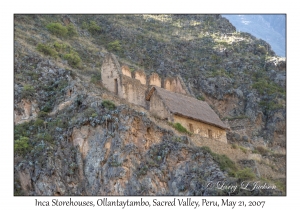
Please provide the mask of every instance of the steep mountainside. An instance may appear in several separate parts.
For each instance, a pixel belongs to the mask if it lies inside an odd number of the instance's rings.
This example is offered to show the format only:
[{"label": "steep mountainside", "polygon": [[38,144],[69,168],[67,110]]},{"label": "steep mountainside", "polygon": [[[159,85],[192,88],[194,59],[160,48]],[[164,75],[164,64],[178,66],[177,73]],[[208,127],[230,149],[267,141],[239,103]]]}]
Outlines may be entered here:
[{"label": "steep mountainside", "polygon": [[[285,194],[286,96],[286,60],[276,56],[267,42],[257,39],[248,33],[238,33],[228,20],[218,15],[15,15],[14,40],[15,55],[14,70],[14,101],[15,127],[14,132],[15,166],[15,180],[14,185],[15,195],[280,195]],[[141,107],[136,106],[116,97],[102,86],[100,70],[104,57],[107,52],[114,53],[121,64],[127,64],[132,71],[142,69],[148,74],[155,71],[162,76],[172,76],[180,74],[189,90],[197,99],[206,101],[230,128],[227,134],[229,145],[177,131],[166,121],[157,119]],[[264,190],[246,191],[241,189],[231,192],[207,187],[208,182],[225,181],[229,184],[239,183],[244,180],[257,180],[276,186],[277,190]]]},{"label": "steep mountainside", "polygon": [[235,27],[236,25],[237,30],[250,33],[256,37],[265,40],[270,44],[277,55],[285,57],[286,55],[286,15],[282,14],[264,14],[260,15],[256,14],[253,15],[249,14],[244,15],[221,15],[228,19]]}]

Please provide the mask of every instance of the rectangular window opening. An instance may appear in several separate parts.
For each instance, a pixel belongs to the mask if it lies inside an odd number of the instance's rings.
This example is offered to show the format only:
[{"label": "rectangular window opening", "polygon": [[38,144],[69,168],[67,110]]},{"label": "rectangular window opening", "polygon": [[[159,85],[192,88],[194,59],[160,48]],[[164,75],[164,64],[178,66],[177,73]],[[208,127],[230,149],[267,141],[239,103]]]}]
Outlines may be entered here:
[{"label": "rectangular window opening", "polygon": [[189,129],[191,133],[194,133],[193,125],[190,123],[189,124]]},{"label": "rectangular window opening", "polygon": [[117,96],[118,94],[118,83],[117,79],[114,79],[115,87],[115,91],[114,91]]},{"label": "rectangular window opening", "polygon": [[212,138],[212,130],[208,129],[208,137],[211,138]]}]

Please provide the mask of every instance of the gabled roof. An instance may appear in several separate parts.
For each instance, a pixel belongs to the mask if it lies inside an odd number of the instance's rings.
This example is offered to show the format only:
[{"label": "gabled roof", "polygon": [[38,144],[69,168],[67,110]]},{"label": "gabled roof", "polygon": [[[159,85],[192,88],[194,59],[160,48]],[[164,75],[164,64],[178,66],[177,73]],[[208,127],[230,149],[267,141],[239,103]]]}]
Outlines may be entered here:
[{"label": "gabled roof", "polygon": [[209,124],[225,129],[229,128],[222,122],[218,116],[206,102],[195,99],[195,98],[184,95],[177,93],[171,92],[162,88],[156,87],[152,87],[146,96],[146,100],[149,101],[153,93],[156,91],[167,108],[174,114],[179,115]]}]

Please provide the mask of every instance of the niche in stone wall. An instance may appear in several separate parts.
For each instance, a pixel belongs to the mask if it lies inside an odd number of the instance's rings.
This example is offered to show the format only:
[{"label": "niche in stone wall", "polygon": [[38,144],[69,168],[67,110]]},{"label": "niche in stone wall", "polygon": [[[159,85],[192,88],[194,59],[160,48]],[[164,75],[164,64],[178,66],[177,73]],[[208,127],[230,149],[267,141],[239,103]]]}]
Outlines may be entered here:
[{"label": "niche in stone wall", "polygon": [[145,72],[141,70],[138,70],[134,72],[134,78],[140,81],[142,83],[140,84],[146,85],[146,76]]},{"label": "niche in stone wall", "polygon": [[149,78],[149,85],[153,85],[159,87],[161,87],[161,79],[157,73],[152,73]]},{"label": "niche in stone wall", "polygon": [[130,68],[126,65],[124,65],[121,67],[122,73],[122,74],[128,76],[128,77],[132,77],[131,74]]}]

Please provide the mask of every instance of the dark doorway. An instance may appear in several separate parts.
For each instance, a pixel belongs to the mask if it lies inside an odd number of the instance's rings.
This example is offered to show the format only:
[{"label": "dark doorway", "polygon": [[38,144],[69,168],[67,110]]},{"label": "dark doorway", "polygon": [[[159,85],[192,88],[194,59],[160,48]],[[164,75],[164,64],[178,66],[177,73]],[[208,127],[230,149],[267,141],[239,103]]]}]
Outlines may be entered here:
[{"label": "dark doorway", "polygon": [[115,87],[115,91],[114,91],[117,96],[118,94],[118,83],[117,79],[114,79]]},{"label": "dark doorway", "polygon": [[212,130],[208,129],[208,137],[211,138],[212,138]]},{"label": "dark doorway", "polygon": [[194,133],[193,125],[191,124],[189,124],[189,129],[191,133]]}]

